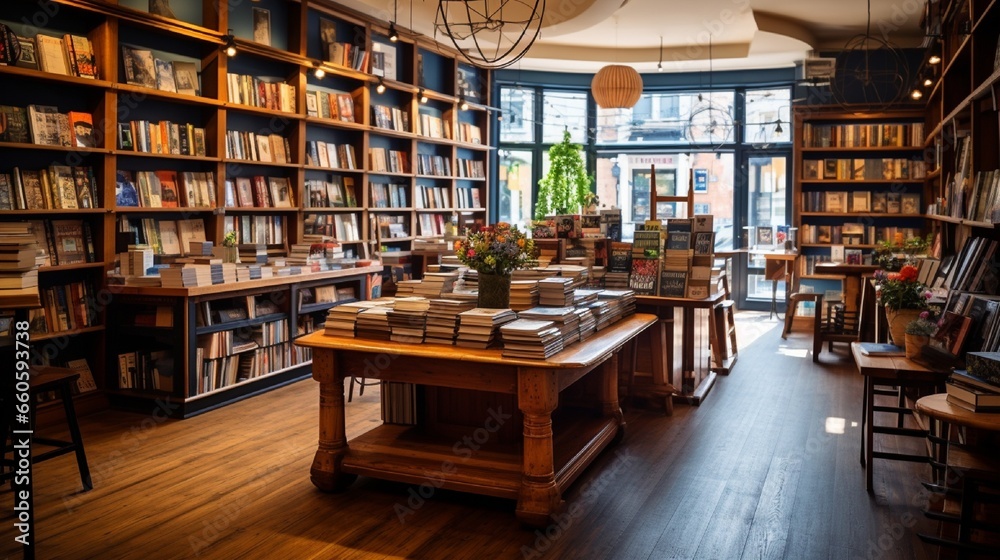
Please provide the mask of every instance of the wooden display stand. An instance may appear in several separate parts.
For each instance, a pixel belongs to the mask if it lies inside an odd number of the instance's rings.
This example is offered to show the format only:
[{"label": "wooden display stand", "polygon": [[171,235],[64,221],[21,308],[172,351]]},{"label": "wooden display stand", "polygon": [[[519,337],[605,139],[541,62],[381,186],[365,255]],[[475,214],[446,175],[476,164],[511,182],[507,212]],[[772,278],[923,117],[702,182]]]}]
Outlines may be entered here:
[{"label": "wooden display stand", "polygon": [[[321,287],[350,286],[359,299],[366,299],[369,276],[383,272],[380,263],[364,267],[193,288],[153,288],[123,287],[113,301],[108,362],[117,366],[120,354],[155,348],[170,349],[174,357],[174,371],[169,392],[147,388],[122,388],[118,366],[108,371],[107,385],[116,388],[106,391],[113,406],[147,413],[161,400],[171,404],[167,413],[175,417],[185,418],[274,388],[305,377],[309,374],[310,361],[289,359],[289,365],[246,380],[204,391],[203,366],[195,360],[199,336],[228,332],[248,336],[256,326],[264,329],[282,320],[285,331],[269,334],[290,343],[295,336],[304,315],[323,314],[343,301],[300,303],[300,292]],[[214,312],[213,303],[237,301],[242,298],[257,302],[256,298],[263,298],[277,306],[278,313],[207,325],[198,325],[197,318],[201,309],[207,308]],[[136,310],[143,307],[168,310],[170,326],[135,325]]]},{"label": "wooden display stand", "polygon": [[[433,344],[404,344],[352,338],[331,337],[317,331],[298,340],[296,344],[314,349],[313,377],[320,383],[319,444],[311,470],[311,482],[324,491],[346,490],[358,474],[419,485],[430,478],[444,488],[517,500],[516,513],[519,521],[543,528],[564,505],[561,495],[605,447],[623,436],[624,422],[617,397],[621,353],[644,330],[655,323],[655,317],[638,313],[595,334],[584,344],[576,344],[545,360],[503,358],[499,349],[471,349]],[[416,384],[425,390],[418,391],[417,426],[383,424],[348,442],[345,427],[344,378],[359,376]],[[461,446],[462,435],[486,433],[486,440],[473,446]]]}]

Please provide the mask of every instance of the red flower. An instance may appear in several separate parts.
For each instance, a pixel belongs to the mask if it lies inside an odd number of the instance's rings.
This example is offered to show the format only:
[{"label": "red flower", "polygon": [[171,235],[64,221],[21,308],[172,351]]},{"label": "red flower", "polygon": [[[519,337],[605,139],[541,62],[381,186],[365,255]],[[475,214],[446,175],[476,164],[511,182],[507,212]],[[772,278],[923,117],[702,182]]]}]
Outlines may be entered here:
[{"label": "red flower", "polygon": [[900,270],[899,275],[899,279],[907,282],[916,281],[918,277],[918,269],[911,265],[906,265]]}]

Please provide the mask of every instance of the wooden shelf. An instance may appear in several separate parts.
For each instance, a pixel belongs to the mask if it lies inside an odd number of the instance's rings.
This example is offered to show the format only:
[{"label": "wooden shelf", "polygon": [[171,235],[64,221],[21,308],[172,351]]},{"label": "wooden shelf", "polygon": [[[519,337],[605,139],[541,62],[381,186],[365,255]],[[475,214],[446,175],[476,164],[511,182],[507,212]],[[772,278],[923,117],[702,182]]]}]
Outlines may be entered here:
[{"label": "wooden shelf", "polygon": [[411,173],[406,173],[383,171],[379,171],[369,170],[365,172],[370,175],[375,175],[392,176],[399,177],[412,178],[416,176]]},{"label": "wooden shelf", "polygon": [[306,213],[312,212],[317,213],[323,213],[330,212],[328,213],[341,212],[360,212],[365,210],[365,208],[359,207],[305,207],[300,210]]},{"label": "wooden shelf", "polygon": [[5,150],[9,149],[14,150],[36,150],[66,152],[76,152],[90,154],[106,154],[112,151],[106,148],[92,148],[70,147],[29,143],[0,142],[0,150]]},{"label": "wooden shelf", "polygon": [[922,184],[924,180],[923,178],[920,179],[894,179],[872,180],[843,180],[821,179],[802,179],[799,181],[803,184],[849,185],[878,184]]},{"label": "wooden shelf", "polygon": [[349,173],[362,174],[366,172],[365,170],[361,169],[333,168],[319,166],[309,165],[304,165],[303,168],[308,171],[320,171],[324,172],[345,173]]},{"label": "wooden shelf", "polygon": [[850,245],[827,243],[799,243],[800,247],[807,248],[805,247],[810,247],[829,248],[835,245],[842,246],[846,249],[850,248],[857,249],[872,249],[878,246],[874,244]]},{"label": "wooden shelf", "polygon": [[133,93],[162,100],[209,107],[219,107],[223,106],[223,102],[211,98],[200,96],[195,96],[145,87],[131,84],[115,83],[112,88],[119,93]]},{"label": "wooden shelf", "polygon": [[61,265],[43,266],[38,268],[39,274],[50,273],[54,273],[66,271],[71,271],[93,269],[105,269],[105,262],[89,262],[87,263],[81,263]]},{"label": "wooden shelf", "polygon": [[843,275],[819,274],[803,274],[798,277],[802,279],[821,280],[842,280],[846,277]]},{"label": "wooden shelf", "polygon": [[85,334],[101,332],[105,330],[103,324],[94,326],[83,328],[64,331],[52,332],[41,334],[31,334],[31,342],[37,342],[56,338],[74,336]]},{"label": "wooden shelf", "polygon": [[262,162],[263,161],[246,160],[229,158],[225,158],[221,161],[228,165],[246,165],[270,167],[295,168],[302,168],[302,164],[290,163]]},{"label": "wooden shelf", "polygon": [[799,215],[803,216],[820,217],[836,217],[847,216],[860,217],[865,216],[874,217],[897,218],[925,218],[923,214],[882,213],[870,212],[849,212],[845,213],[825,212],[804,211]]},{"label": "wooden shelf", "polygon": [[238,213],[261,213],[268,214],[277,212],[278,213],[295,213],[299,212],[303,209],[299,207],[285,207],[281,208],[277,207],[225,207],[221,210],[223,214]]},{"label": "wooden shelf", "polygon": [[288,313],[275,313],[253,318],[208,325],[198,326],[195,331],[195,335],[201,335],[233,330],[241,330],[271,322],[278,321],[289,318]]},{"label": "wooden shelf", "polygon": [[804,153],[850,152],[888,152],[911,151],[919,151],[923,150],[923,146],[876,146],[872,147],[801,147],[800,150]]},{"label": "wooden shelf", "polygon": [[239,381],[235,383],[186,397],[186,401],[194,401],[204,398],[223,393],[239,387],[249,385],[259,381],[265,381],[270,378],[278,376],[282,374],[300,369],[305,367],[311,365],[311,360],[307,360],[300,363],[284,368],[278,369],[256,377]]},{"label": "wooden shelf", "polygon": [[414,133],[405,131],[400,131],[373,126],[369,128],[369,133],[385,136],[407,139],[411,140],[417,138],[417,137]]},{"label": "wooden shelf", "polygon": [[202,214],[215,212],[215,208],[203,207],[116,207],[115,210],[118,213],[181,213],[185,214],[196,213]]},{"label": "wooden shelf", "polygon": [[375,264],[365,267],[358,267],[326,272],[308,273],[292,276],[284,276],[239,282],[235,284],[218,284],[210,286],[179,288],[146,287],[124,286],[119,289],[119,293],[130,295],[142,295],[164,297],[192,297],[221,294],[238,290],[256,290],[262,288],[277,287],[292,283],[317,280],[341,278],[358,274],[373,273],[381,273],[383,267],[379,264]]},{"label": "wooden shelf", "polygon": [[22,210],[4,210],[0,211],[0,217],[21,217],[26,215],[33,216],[41,216],[54,214],[67,215],[92,215],[109,213],[111,210],[104,208],[94,208],[90,209],[44,209]]},{"label": "wooden shelf", "polygon": [[410,212],[415,209],[412,207],[368,207],[369,212],[386,213],[395,213]]},{"label": "wooden shelf", "polygon": [[7,65],[9,66],[0,66],[0,75],[7,75],[42,80],[67,85],[74,85],[108,89],[112,87],[112,82],[98,79],[83,78],[75,76],[70,76],[46,72],[39,70],[31,69]]},{"label": "wooden shelf", "polygon": [[310,125],[316,125],[331,128],[348,130],[365,131],[369,130],[368,126],[360,123],[354,122],[341,121],[332,119],[328,119],[317,117],[305,117],[305,122]]},{"label": "wooden shelf", "polygon": [[305,117],[297,113],[286,112],[237,103],[229,102],[223,102],[224,109],[267,117],[276,117],[291,120],[303,120]]}]

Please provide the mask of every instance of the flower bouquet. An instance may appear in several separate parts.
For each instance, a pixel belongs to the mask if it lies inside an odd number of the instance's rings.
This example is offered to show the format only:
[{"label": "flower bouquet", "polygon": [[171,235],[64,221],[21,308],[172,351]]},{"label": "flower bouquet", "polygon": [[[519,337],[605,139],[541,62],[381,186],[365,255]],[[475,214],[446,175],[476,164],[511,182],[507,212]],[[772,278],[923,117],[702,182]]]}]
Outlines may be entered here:
[{"label": "flower bouquet", "polygon": [[891,337],[896,345],[902,346],[907,325],[919,317],[920,313],[928,309],[928,302],[932,294],[918,279],[918,269],[912,265],[905,265],[897,272],[876,271],[874,275],[878,302],[885,307]]},{"label": "flower bouquet", "polygon": [[509,307],[510,277],[513,270],[527,266],[533,259],[534,242],[515,226],[505,222],[499,222],[493,226],[487,226],[476,232],[467,231],[464,239],[457,240],[454,245],[456,255],[462,263],[479,272],[479,307],[504,308]]}]

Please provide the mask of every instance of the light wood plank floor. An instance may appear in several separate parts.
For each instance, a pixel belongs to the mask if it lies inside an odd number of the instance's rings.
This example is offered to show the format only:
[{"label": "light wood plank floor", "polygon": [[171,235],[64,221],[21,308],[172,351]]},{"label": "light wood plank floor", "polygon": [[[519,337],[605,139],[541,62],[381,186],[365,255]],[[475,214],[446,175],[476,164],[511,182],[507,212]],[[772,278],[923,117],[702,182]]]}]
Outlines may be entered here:
[{"label": "light wood plank floor", "polygon": [[[51,559],[362,559],[397,558],[460,559],[574,558],[645,559],[931,559],[937,550],[918,541],[915,533],[936,527],[919,512],[926,498],[918,481],[929,476],[927,466],[877,461],[875,495],[865,493],[863,471],[859,465],[861,382],[843,346],[832,355],[824,350],[819,368],[809,358],[810,335],[803,332],[781,341],[779,323],[757,313],[738,314],[742,353],[732,375],[721,378],[701,407],[678,405],[673,418],[638,409],[627,411],[628,433],[623,443],[607,451],[577,482],[566,497],[577,514],[544,531],[525,530],[514,520],[514,502],[438,490],[425,501],[409,486],[362,478],[343,494],[323,494],[310,483],[308,474],[317,439],[318,386],[310,379],[185,421],[156,421],[156,416],[106,412],[83,418],[83,431],[96,486],[84,493],[70,455],[37,466],[38,558]],[[378,390],[371,388],[348,405],[348,436],[377,425],[379,412]],[[1,489],[0,556],[21,557],[13,543],[10,486]],[[887,437],[882,447],[896,450],[894,439]],[[413,511],[400,517],[403,506]]]}]

